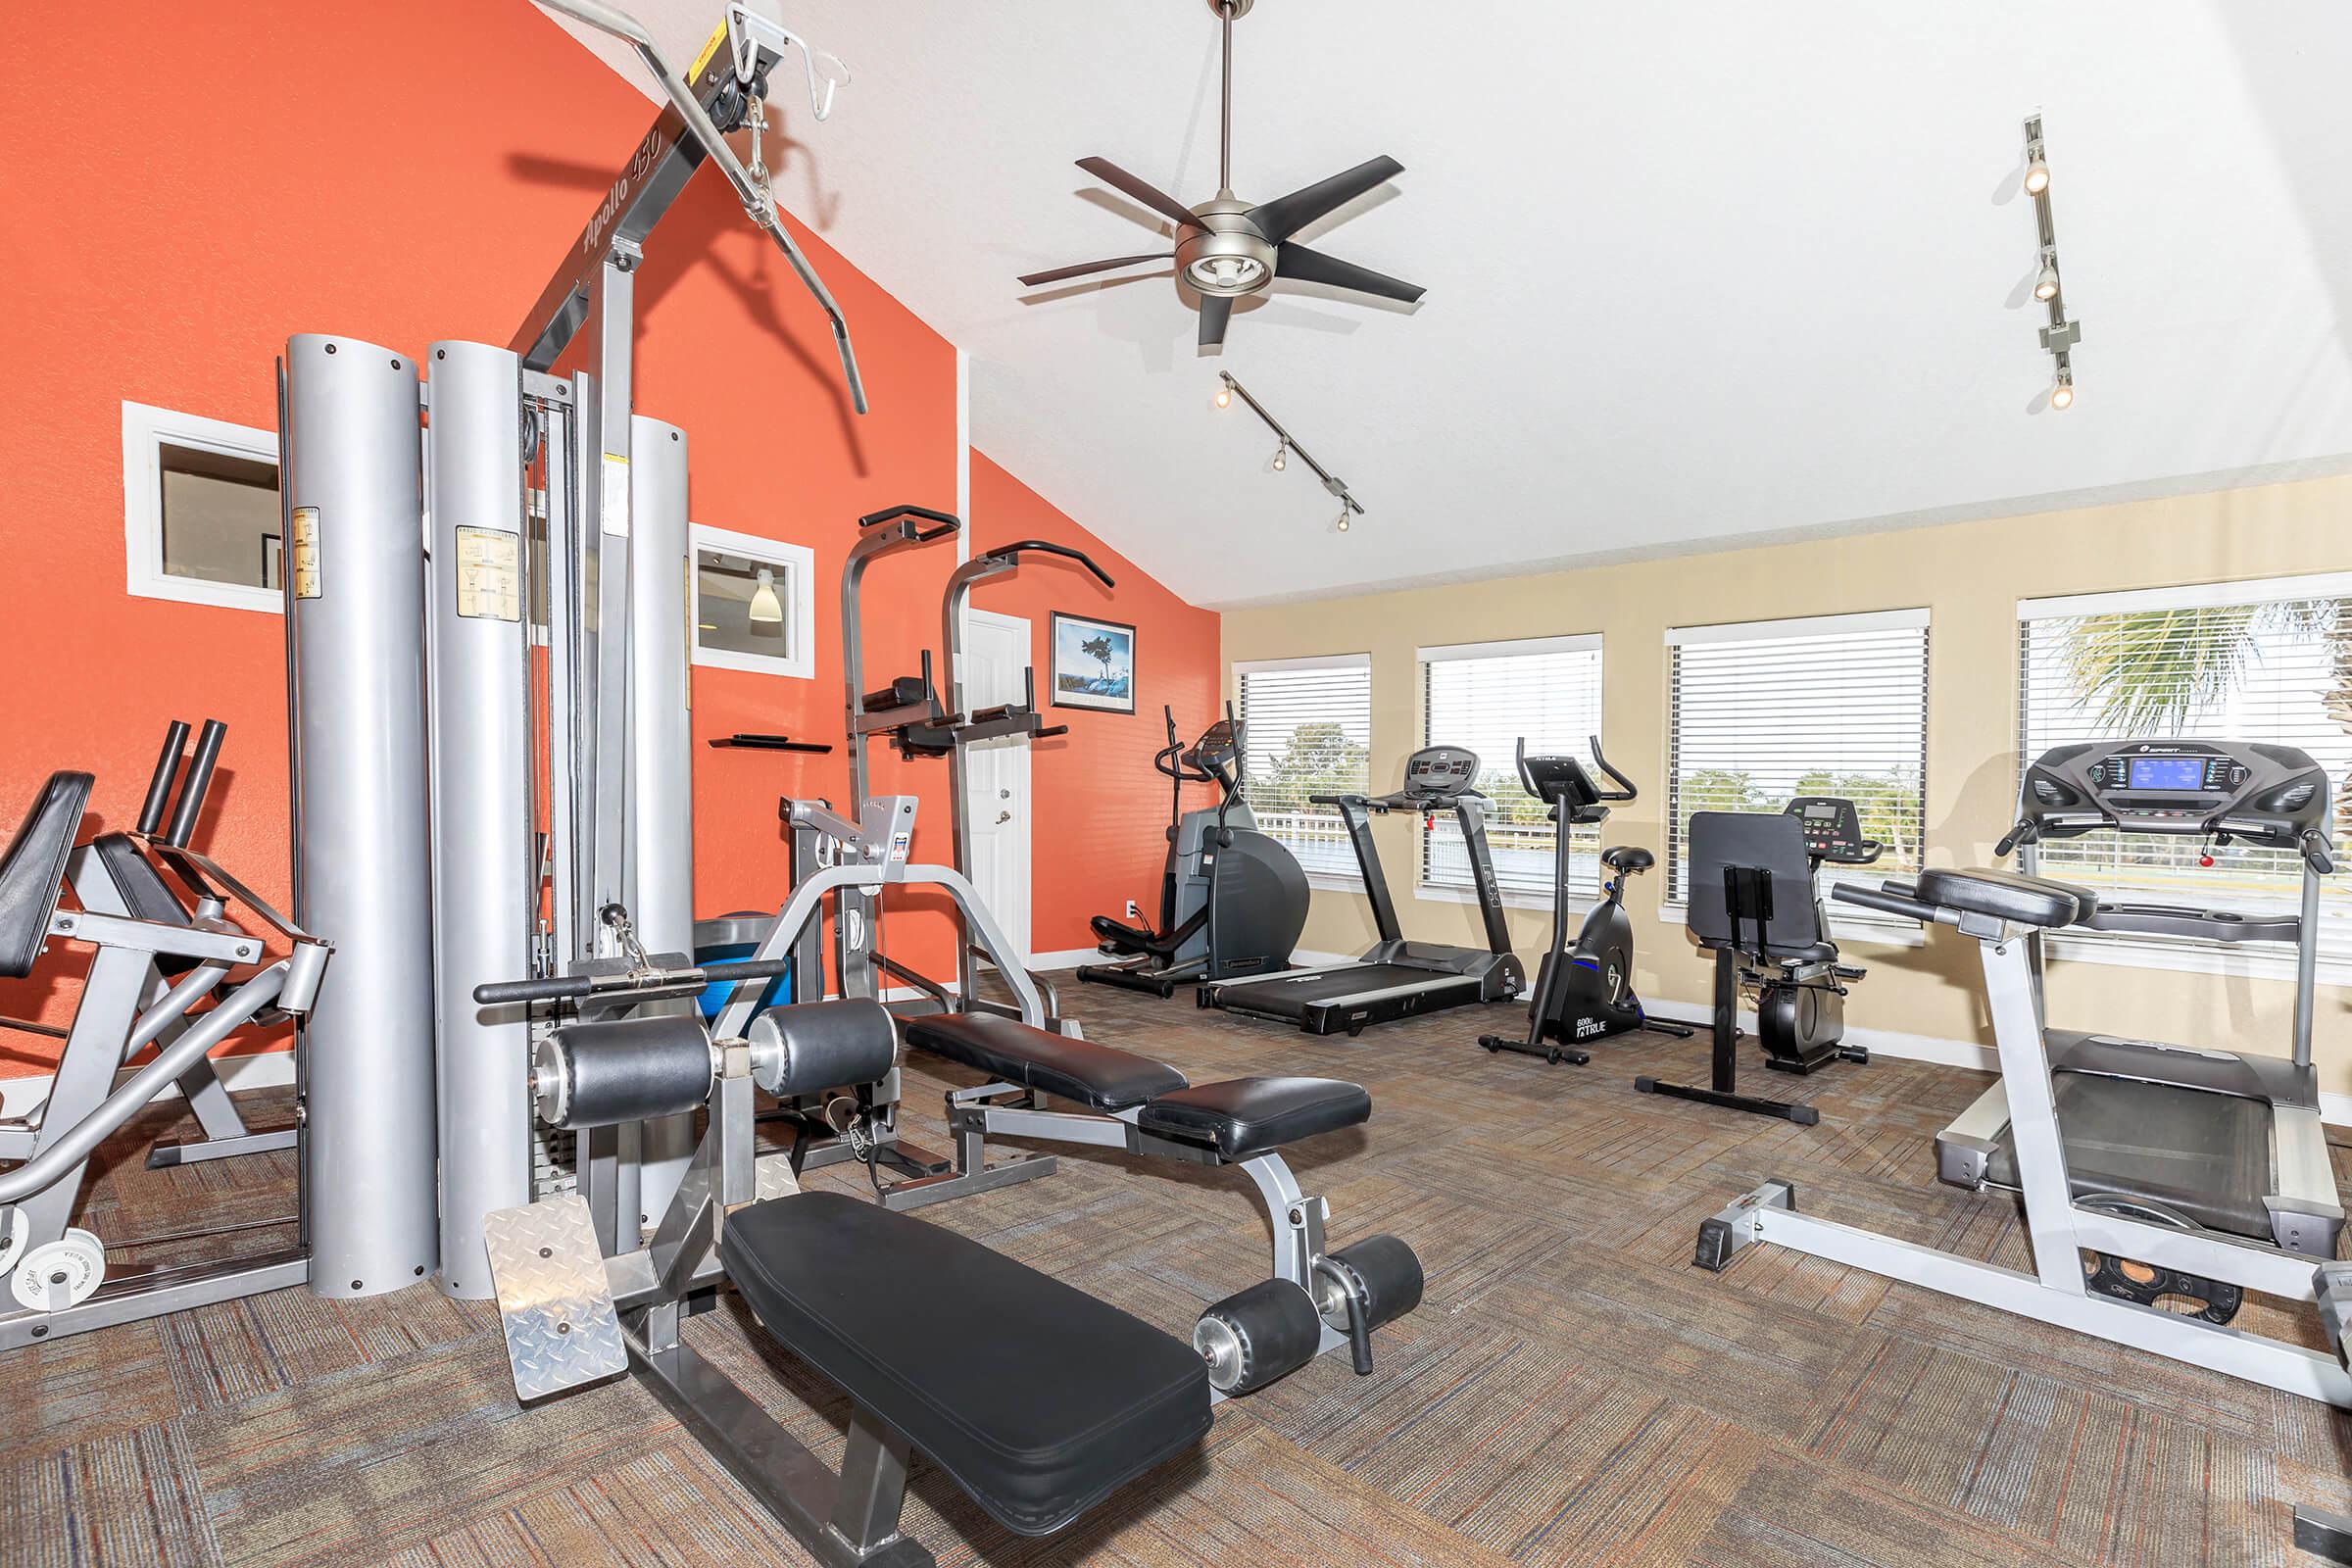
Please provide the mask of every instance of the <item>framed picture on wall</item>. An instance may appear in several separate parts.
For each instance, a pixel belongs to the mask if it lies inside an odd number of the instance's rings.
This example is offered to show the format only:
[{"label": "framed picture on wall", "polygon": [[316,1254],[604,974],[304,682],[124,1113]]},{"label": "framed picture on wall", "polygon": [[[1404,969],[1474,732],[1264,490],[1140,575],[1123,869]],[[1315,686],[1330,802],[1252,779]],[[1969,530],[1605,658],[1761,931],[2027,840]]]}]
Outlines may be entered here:
[{"label": "framed picture on wall", "polygon": [[1051,706],[1130,713],[1135,712],[1135,626],[1055,612],[1051,616]]}]

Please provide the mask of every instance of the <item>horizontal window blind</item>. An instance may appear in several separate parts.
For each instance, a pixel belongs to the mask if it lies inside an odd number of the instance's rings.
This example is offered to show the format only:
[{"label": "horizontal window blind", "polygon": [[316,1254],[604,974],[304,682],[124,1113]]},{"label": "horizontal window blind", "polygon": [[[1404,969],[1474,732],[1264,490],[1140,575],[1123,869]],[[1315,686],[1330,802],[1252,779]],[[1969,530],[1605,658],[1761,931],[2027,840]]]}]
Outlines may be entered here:
[{"label": "horizontal window blind", "polygon": [[[1481,758],[1477,787],[1491,798],[1486,830],[1498,885],[1504,891],[1551,899],[1555,849],[1546,808],[1520,787],[1514,746],[1523,737],[1531,754],[1574,754],[1592,767],[1589,738],[1601,730],[1602,657],[1600,638],[1592,636],[1421,651],[1424,692],[1424,744],[1464,747]],[[1468,849],[1456,818],[1445,813],[1423,827],[1420,876],[1425,887],[1473,890]],[[1570,896],[1597,898],[1600,827],[1572,828]]]},{"label": "horizontal window blind", "polygon": [[1870,883],[1920,867],[1923,844],[1929,630],[1927,612],[1920,610],[1669,631],[1671,673],[1669,903],[1689,900],[1689,817],[1698,810],[1777,811],[1798,794],[1842,796],[1855,802],[1865,833],[1888,846],[1876,865],[1823,872],[1824,897],[1833,879]]},{"label": "horizontal window blind", "polygon": [[1359,872],[1341,815],[1332,808],[1310,805],[1310,795],[1368,793],[1370,667],[1365,656],[1341,656],[1326,660],[1293,660],[1238,665],[1239,715],[1245,728],[1248,802],[1261,830],[1286,845],[1308,872],[1348,877]]},{"label": "horizontal window blind", "polygon": [[[2281,744],[2305,751],[2326,768],[2338,794],[2332,832],[2341,840],[2347,824],[2342,793],[2352,755],[2352,578],[2291,579],[2025,603],[2020,606],[2020,786],[2025,764],[2058,744],[2142,736],[2201,738]],[[2197,838],[2100,832],[2039,846],[2039,865],[2046,874],[2125,898],[2253,910],[2296,908],[2301,893],[2301,861],[2291,851],[2235,845],[2212,848],[2215,866],[2196,863],[2208,847]],[[2322,946],[2329,956],[2352,956],[2352,885],[2339,875],[2325,881]],[[2113,934],[2069,932],[2069,938],[2119,943],[2136,940]]]}]

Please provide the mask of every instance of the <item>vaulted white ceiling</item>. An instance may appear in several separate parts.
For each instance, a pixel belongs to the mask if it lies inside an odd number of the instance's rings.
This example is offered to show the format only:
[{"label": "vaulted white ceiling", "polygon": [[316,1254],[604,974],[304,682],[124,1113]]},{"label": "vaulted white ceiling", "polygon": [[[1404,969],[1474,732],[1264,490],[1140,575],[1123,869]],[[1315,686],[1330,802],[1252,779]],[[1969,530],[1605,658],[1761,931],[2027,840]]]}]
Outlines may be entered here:
[{"label": "vaulted white ceiling", "polygon": [[[1223,606],[2138,494],[2352,466],[2352,9],[2335,0],[1977,0],[1966,6],[1826,0],[1488,1],[1262,0],[1237,27],[1235,185],[1261,202],[1386,152],[1406,172],[1300,237],[1430,290],[1412,310],[1291,284],[1237,313],[1222,356],[1195,350],[1196,320],[1168,274],[1023,292],[1016,272],[1165,248],[1161,225],[1071,166],[1101,154],[1192,205],[1216,189],[1216,24],[1204,0],[768,0],[770,11],[855,68],[829,122],[777,92],[796,148],[777,178],[783,202],[970,356],[972,442],[1191,600]],[[2043,112],[2067,301],[2083,327],[2073,410],[2048,410],[2032,204],[2019,193],[2023,117]],[[1301,466],[1267,471],[1276,442],[1242,410],[1212,411],[1217,368],[1233,370],[1362,500],[1368,514],[1341,536],[1330,500]],[[684,61],[718,20],[712,0],[635,0],[645,23]]]}]

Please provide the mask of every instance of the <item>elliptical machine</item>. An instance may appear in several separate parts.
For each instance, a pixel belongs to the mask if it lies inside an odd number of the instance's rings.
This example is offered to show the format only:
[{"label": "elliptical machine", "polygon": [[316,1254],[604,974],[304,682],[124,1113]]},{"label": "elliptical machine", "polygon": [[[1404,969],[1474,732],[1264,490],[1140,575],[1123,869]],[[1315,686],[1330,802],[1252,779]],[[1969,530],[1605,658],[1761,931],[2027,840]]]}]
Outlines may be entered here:
[{"label": "elliptical machine", "polygon": [[1494,1034],[1481,1035],[1478,1043],[1491,1053],[1506,1049],[1581,1065],[1592,1059],[1581,1044],[1640,1029],[1689,1039],[1695,1031],[1688,1025],[1649,1016],[1632,988],[1634,931],[1622,901],[1626,880],[1655,864],[1654,854],[1637,846],[1604,848],[1599,858],[1608,872],[1599,899],[1588,913],[1573,948],[1565,947],[1572,827],[1596,825],[1609,817],[1611,805],[1638,799],[1636,785],[1606,760],[1596,735],[1589,742],[1594,765],[1618,787],[1601,791],[1576,757],[1565,755],[1529,756],[1524,737],[1517,744],[1516,759],[1523,789],[1547,805],[1555,830],[1552,934],[1531,1004],[1529,1031],[1524,1039]]},{"label": "elliptical machine", "polygon": [[[1307,914],[1309,892],[1303,872],[1289,850],[1259,831],[1243,797],[1243,732],[1228,704],[1227,713],[1188,748],[1178,736],[1171,709],[1162,709],[1168,741],[1153,758],[1153,768],[1171,781],[1171,809],[1156,927],[1131,925],[1104,914],[1092,917],[1091,925],[1102,954],[1125,956],[1123,962],[1082,965],[1075,971],[1082,982],[1105,984],[1170,997],[1180,983],[1266,974],[1287,969]],[[1221,795],[1215,808],[1184,811],[1184,786],[1196,782],[1215,784]]]}]

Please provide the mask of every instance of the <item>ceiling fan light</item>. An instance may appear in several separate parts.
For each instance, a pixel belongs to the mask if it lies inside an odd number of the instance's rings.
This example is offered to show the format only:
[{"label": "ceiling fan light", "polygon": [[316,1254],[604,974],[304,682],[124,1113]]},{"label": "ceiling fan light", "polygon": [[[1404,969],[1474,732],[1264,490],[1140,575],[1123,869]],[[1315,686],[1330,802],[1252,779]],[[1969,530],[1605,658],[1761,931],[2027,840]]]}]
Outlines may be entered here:
[{"label": "ceiling fan light", "polygon": [[1250,255],[1211,255],[1197,258],[1186,266],[1185,274],[1187,281],[1199,292],[1215,295],[1245,293],[1262,284],[1269,275],[1264,263]]},{"label": "ceiling fan light", "polygon": [[758,585],[751,598],[748,610],[748,621],[755,624],[780,624],[784,618],[781,603],[773,585],[772,570],[762,566],[758,572]]}]

